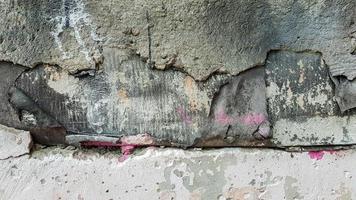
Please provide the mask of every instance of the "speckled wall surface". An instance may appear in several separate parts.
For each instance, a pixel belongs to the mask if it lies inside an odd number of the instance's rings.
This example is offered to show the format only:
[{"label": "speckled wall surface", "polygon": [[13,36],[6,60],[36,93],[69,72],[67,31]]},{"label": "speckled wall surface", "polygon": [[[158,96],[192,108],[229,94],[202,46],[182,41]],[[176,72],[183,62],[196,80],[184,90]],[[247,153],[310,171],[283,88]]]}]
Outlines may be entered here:
[{"label": "speckled wall surface", "polygon": [[330,199],[348,200],[355,199],[355,158],[356,154],[354,150],[337,151],[299,152],[295,153],[274,150],[244,149],[223,149],[206,151],[196,150],[161,149],[151,148],[137,153],[123,162],[118,162],[118,155],[114,153],[99,154],[94,152],[85,152],[78,150],[49,148],[37,151],[30,156],[26,156],[0,161],[0,200],[7,200],[58,199],[99,200],[129,200],[133,199],[140,200],[152,199],[171,200],[255,200],[284,199],[288,200],[299,199]]},{"label": "speckled wall surface", "polygon": [[[152,140],[152,145],[187,147],[196,146],[259,146],[283,148],[293,146],[328,145],[349,145],[355,143],[354,119],[355,93],[353,80],[356,74],[355,39],[356,3],[351,0],[276,1],[272,0],[224,1],[209,0],[205,1],[97,1],[93,0],[11,1],[1,0],[0,16],[0,55],[1,85],[0,104],[0,124],[31,131],[36,141],[46,144],[71,143],[78,145],[84,141],[109,141],[120,144],[120,138],[147,134]],[[325,121],[327,125],[320,126],[321,121]]]},{"label": "speckled wall surface", "polygon": [[[104,0],[0,0],[0,199],[174,199],[355,199],[354,188],[355,165],[356,121],[355,109],[356,103],[356,0],[350,0]],[[178,149],[162,149],[157,147],[175,147]],[[102,154],[103,148],[112,151]],[[47,145],[39,148],[35,143]]]}]

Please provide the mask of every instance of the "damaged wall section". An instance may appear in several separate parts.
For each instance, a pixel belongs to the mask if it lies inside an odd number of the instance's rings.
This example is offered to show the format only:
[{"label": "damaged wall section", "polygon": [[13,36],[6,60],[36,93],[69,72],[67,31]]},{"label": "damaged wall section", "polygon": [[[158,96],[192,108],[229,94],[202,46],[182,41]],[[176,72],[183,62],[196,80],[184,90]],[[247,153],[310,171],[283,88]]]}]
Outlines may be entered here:
[{"label": "damaged wall section", "polygon": [[155,138],[157,144],[163,144],[183,146],[191,146],[198,140],[203,141],[210,138],[220,138],[223,143],[247,145],[249,140],[253,141],[267,137],[269,133],[265,97],[264,68],[252,69],[237,76],[221,75],[216,75],[204,82],[198,82],[188,75],[179,71],[171,70],[165,71],[153,70],[138,57],[124,51],[115,49],[104,49],[105,60],[103,70],[97,72],[95,76],[77,77],[69,75],[67,71],[48,65],[39,66],[22,74],[16,81],[16,87],[30,97],[42,110],[64,126],[69,133],[119,137],[129,135],[148,134]]},{"label": "damaged wall section", "polygon": [[[265,66],[255,67],[236,76],[215,74],[205,81],[197,81],[185,73],[174,70],[163,71],[152,69],[137,56],[126,50],[109,48],[104,50],[105,59],[102,70],[91,72],[86,71],[73,75],[58,66],[43,64],[27,71],[22,66],[15,67],[6,62],[2,62],[1,69],[10,72],[6,76],[11,79],[4,79],[2,100],[4,107],[13,110],[5,110],[12,115],[1,120],[5,124],[18,123],[17,127],[31,131],[37,141],[49,144],[64,143],[66,134],[68,141],[76,143],[88,140],[119,141],[109,137],[116,138],[139,135],[146,135],[152,138],[150,145],[187,146],[294,146],[352,144],[354,140],[354,129],[350,120],[354,118],[351,111],[349,116],[345,116],[341,113],[337,103],[334,99],[334,87],[327,68],[320,53],[315,52],[271,51],[268,55]],[[321,122],[326,122],[326,126],[320,127]]]},{"label": "damaged wall section", "polygon": [[[334,86],[327,67],[319,52],[270,51],[265,66],[259,66],[234,76],[215,74],[205,81],[197,81],[185,73],[173,69],[162,71],[153,69],[132,52],[115,48],[108,48],[103,50],[105,57],[102,69],[97,71],[86,71],[73,75],[58,66],[43,64],[28,70],[18,65],[18,71],[10,71],[17,68],[5,62],[1,65],[3,70],[11,72],[10,79],[4,79],[2,102],[10,109],[13,117],[4,118],[2,123],[12,124],[14,118],[22,125],[17,127],[31,131],[37,141],[48,144],[63,143],[67,134],[67,142],[77,143],[90,140],[117,142],[121,140],[115,138],[139,135],[151,136],[150,145],[187,146],[295,146],[352,144],[354,140],[354,129],[351,121],[354,117],[350,111],[346,117],[342,114],[334,97]],[[323,122],[327,123],[322,128],[319,124]]]},{"label": "damaged wall section", "polygon": [[17,128],[24,128],[24,126],[20,121],[17,112],[11,105],[9,102],[9,98],[8,93],[11,87],[13,87],[17,78],[26,68],[22,66],[13,64],[8,62],[0,62],[0,124]]},{"label": "damaged wall section", "polygon": [[[353,144],[355,129],[352,125],[356,96],[354,78],[356,73],[355,40],[356,3],[352,0],[326,1],[315,0],[287,1],[282,2],[258,0],[237,1],[227,0],[220,1],[212,0],[173,1],[168,3],[159,1],[147,1],[113,0],[107,1],[87,0],[51,1],[4,1],[0,3],[0,29],[4,30],[0,35],[0,60],[9,62],[0,62],[0,123],[30,131],[40,141],[47,143],[62,143],[66,134],[73,141],[91,138],[114,141],[119,137],[142,135],[150,135],[156,145],[189,146],[261,146],[336,145]],[[32,69],[24,71],[24,67],[10,63],[18,63]],[[329,74],[335,85],[330,81]]]},{"label": "damaged wall section", "polygon": [[[273,125],[273,142],[284,146],[317,145],[334,145],[353,144],[355,141],[355,128],[353,124],[355,117],[352,111],[342,115],[338,104],[334,97],[334,86],[329,74],[328,66],[324,63],[321,53],[309,51],[300,52],[284,51],[272,51],[269,55],[266,64],[266,73],[268,108],[268,113]],[[340,90],[341,86],[336,86],[336,91]]]}]

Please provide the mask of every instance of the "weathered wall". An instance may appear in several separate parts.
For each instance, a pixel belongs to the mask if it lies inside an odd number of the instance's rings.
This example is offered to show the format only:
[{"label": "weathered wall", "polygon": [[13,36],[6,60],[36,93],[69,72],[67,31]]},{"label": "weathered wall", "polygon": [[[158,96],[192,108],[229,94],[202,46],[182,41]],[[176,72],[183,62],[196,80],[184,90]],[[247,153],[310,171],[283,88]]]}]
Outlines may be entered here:
[{"label": "weathered wall", "polygon": [[[353,111],[356,93],[353,80],[356,74],[355,38],[356,4],[353,0],[327,0],[271,1],[259,0],[237,1],[224,0],[188,1],[98,1],[90,0],[12,1],[2,0],[0,7],[0,71],[1,90],[0,99],[0,124],[30,131],[37,141],[50,144],[98,140],[120,143],[118,138],[137,135],[145,135],[151,139],[153,145],[182,146],[259,146],[278,147],[320,145],[343,145],[356,143]],[[326,122],[326,126],[320,126],[320,122]]]},{"label": "weathered wall", "polygon": [[110,199],[121,200],[140,199],[183,200],[232,200],[283,199],[289,200],[306,199],[327,199],[350,200],[356,198],[354,189],[356,173],[355,168],[356,152],[352,150],[344,151],[330,151],[295,153],[271,150],[247,149],[225,149],[205,151],[197,150],[158,149],[154,148],[145,150],[123,162],[118,162],[118,155],[111,153],[105,155],[96,153],[64,149],[46,149],[38,151],[30,156],[25,156],[0,162],[0,200],[51,199],[106,200]]},{"label": "weathered wall", "polygon": [[[0,199],[220,199],[353,199],[355,152],[353,148],[356,142],[355,108],[356,104],[356,0],[161,0],[0,0]],[[33,144],[31,138],[36,142],[48,145],[69,144],[85,147],[104,147],[121,150],[120,155],[113,152],[104,155],[58,148],[37,150],[30,153]],[[250,147],[246,149],[235,148],[204,151],[149,149],[130,157],[135,148],[149,146],[198,147]],[[298,151],[291,154],[285,150]],[[342,148],[351,150],[334,151]]]}]

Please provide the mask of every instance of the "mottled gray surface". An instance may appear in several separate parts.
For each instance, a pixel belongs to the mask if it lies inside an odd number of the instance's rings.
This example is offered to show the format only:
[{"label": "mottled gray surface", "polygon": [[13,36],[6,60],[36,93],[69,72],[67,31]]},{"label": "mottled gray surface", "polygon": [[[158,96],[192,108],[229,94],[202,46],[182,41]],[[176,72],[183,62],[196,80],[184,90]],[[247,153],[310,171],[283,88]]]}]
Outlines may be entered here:
[{"label": "mottled gray surface", "polygon": [[355,199],[356,155],[355,150],[351,150],[331,152],[326,151],[293,153],[276,150],[260,149],[245,149],[234,148],[211,150],[191,150],[150,148],[132,155],[124,162],[118,162],[118,154],[111,152],[101,154],[97,152],[55,148],[46,148],[37,151],[32,154],[0,161],[0,200],[11,200],[45,199],[106,200],[129,200],[133,199],[142,200],[146,199],[173,200],[279,200],[313,200],[317,199],[334,200],[348,200]]},{"label": "mottled gray surface", "polygon": [[356,107],[356,85],[355,80],[350,81],[348,80],[343,76],[337,76],[339,77],[335,77],[331,80],[333,80],[335,84],[335,98],[339,106],[341,111],[344,112],[351,109]]},{"label": "mottled gray surface", "polygon": [[[355,118],[354,111],[342,113],[339,108],[345,110],[343,102],[337,101],[340,96],[344,95],[348,98],[352,91],[343,91],[351,88],[344,85],[337,85],[335,89],[327,67],[322,59],[320,53],[310,52],[273,51],[269,55],[266,62],[266,74],[268,111],[268,115],[273,127],[273,142],[282,146],[319,145],[353,144],[356,138],[354,122]],[[343,79],[344,83],[339,83],[349,85],[351,82]],[[345,103],[350,103],[348,109],[353,104],[352,100]],[[338,98],[334,98],[335,91]],[[340,94],[341,90],[345,93]]]},{"label": "mottled gray surface", "polygon": [[276,121],[279,119],[283,119],[304,120],[309,117],[318,116],[326,117],[332,115],[336,115],[340,112],[337,104],[333,99],[334,94],[332,82],[330,78],[328,69],[321,58],[320,53],[310,52],[299,52],[299,53],[287,51],[274,51],[269,54],[266,63],[266,71],[267,93],[269,112],[269,116],[272,121]]},{"label": "mottled gray surface", "polygon": [[231,143],[239,140],[269,137],[269,124],[267,118],[265,95],[264,71],[263,67],[250,70],[237,76],[227,76],[215,75],[205,82],[196,82],[189,76],[179,71],[172,70],[168,71],[153,70],[136,56],[123,51],[112,49],[104,49],[105,60],[103,66],[103,70],[98,71],[94,76],[74,77],[61,69],[51,66],[40,66],[21,75],[16,83],[16,87],[20,89],[35,101],[38,106],[65,127],[70,134],[97,134],[105,136],[118,136],[142,134],[149,134],[158,141],[166,141],[174,145],[190,146],[198,139],[205,139],[215,137],[227,140]]},{"label": "mottled gray surface", "polygon": [[[353,144],[352,122],[346,121],[339,110],[348,112],[353,120],[354,95],[353,80],[356,75],[355,37],[356,5],[355,0],[288,0],[284,1],[270,0],[203,0],[180,1],[80,0],[20,1],[0,0],[0,61],[19,64],[32,69],[22,74],[16,83],[17,90],[13,89],[10,97],[6,94],[21,71],[17,64],[11,69],[5,69],[8,79],[2,81],[0,103],[2,113],[9,113],[9,117],[0,117],[0,123],[16,126],[23,126],[42,129],[36,135],[45,134],[46,141],[51,135],[44,132],[49,128],[60,128],[60,138],[64,135],[64,127],[69,134],[113,136],[148,134],[164,144],[188,146],[195,144],[199,146],[250,145],[299,145],[334,143],[339,144]],[[317,126],[320,117],[328,120],[337,119],[327,137],[310,135]],[[313,130],[304,130],[296,139],[292,130],[284,130],[279,120],[287,120],[297,131],[305,121]],[[276,136],[270,144],[270,119]],[[17,114],[8,101],[9,97]],[[335,84],[335,89],[330,79],[329,74]]]},{"label": "mottled gray surface", "polygon": [[84,2],[75,0],[49,0],[51,1],[23,0],[16,1],[8,0],[0,0],[0,28],[2,31],[0,34],[0,56],[1,60],[9,61],[30,67],[34,67],[40,63],[49,63],[58,64],[73,72],[82,69],[91,68],[95,68],[96,63],[100,62],[100,51],[97,45],[99,39],[96,36],[95,30],[88,16],[84,10]]},{"label": "mottled gray surface", "polygon": [[197,79],[203,79],[215,71],[225,71],[235,74],[264,62],[268,51],[275,49],[312,50],[321,52],[333,75],[344,75],[351,79],[355,77],[355,65],[356,57],[350,53],[354,51],[351,39],[356,19],[356,2],[352,0],[290,0],[284,1],[268,0],[228,0],[159,1],[149,1],[113,0],[107,1],[85,0],[17,1],[1,0],[0,28],[5,31],[1,32],[0,58],[32,67],[41,62],[58,64],[72,71],[85,68],[95,68],[95,63],[100,63],[101,46],[112,46],[132,49],[144,58],[150,58],[156,68],[163,68],[172,66],[182,68]]},{"label": "mottled gray surface", "polygon": [[25,125],[21,123],[19,118],[18,111],[13,108],[8,100],[9,99],[8,92],[11,87],[15,85],[15,82],[17,78],[25,69],[24,67],[18,65],[14,65],[10,63],[6,62],[0,62],[0,124],[2,124],[8,126],[19,128],[23,128],[26,126]]},{"label": "mottled gray surface", "polygon": [[[0,125],[0,160],[3,160],[12,157],[17,157],[26,154],[30,153],[32,146],[32,139],[30,134],[28,131],[24,131]],[[0,197],[1,199],[1,195],[0,193]]]}]

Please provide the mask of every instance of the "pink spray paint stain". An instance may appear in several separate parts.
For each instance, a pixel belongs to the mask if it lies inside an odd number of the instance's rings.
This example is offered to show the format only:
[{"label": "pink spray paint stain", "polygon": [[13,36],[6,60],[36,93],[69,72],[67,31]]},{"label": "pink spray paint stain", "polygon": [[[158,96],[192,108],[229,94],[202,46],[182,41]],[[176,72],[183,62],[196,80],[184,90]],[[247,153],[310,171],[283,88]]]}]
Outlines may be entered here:
[{"label": "pink spray paint stain", "polygon": [[243,116],[241,120],[244,124],[249,125],[259,125],[266,121],[266,116],[265,118],[264,114],[258,113],[253,113]]},{"label": "pink spray paint stain", "polygon": [[119,159],[118,158],[119,162],[122,162],[129,158],[129,157],[133,152],[136,146],[132,144],[128,144],[122,143],[121,149],[122,155]]},{"label": "pink spray paint stain", "polygon": [[323,152],[325,151],[309,151],[308,154],[311,159],[320,160],[322,159],[325,153]]},{"label": "pink spray paint stain", "polygon": [[335,154],[338,152],[334,150],[323,150],[321,151],[309,151],[308,154],[311,159],[320,160],[322,159],[325,154],[325,153],[329,153],[331,155]]},{"label": "pink spray paint stain", "polygon": [[189,125],[192,124],[192,119],[188,114],[182,107],[178,107],[176,110],[176,111],[179,115],[181,119],[184,123]]},{"label": "pink spray paint stain", "polygon": [[226,114],[224,110],[220,109],[219,110],[216,114],[215,117],[215,121],[220,124],[223,125],[227,125],[233,123],[234,119]]},{"label": "pink spray paint stain", "polygon": [[124,142],[120,143],[107,142],[101,141],[83,141],[85,142],[81,142],[81,146],[89,148],[90,147],[95,147],[114,148],[120,148],[122,153],[118,160],[121,162],[125,161],[131,155],[134,150],[138,145],[130,144]]}]

